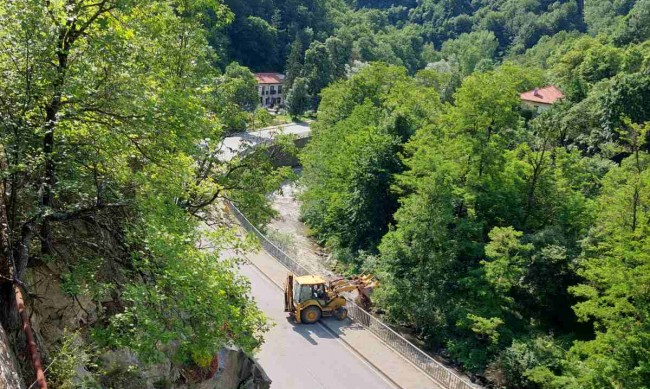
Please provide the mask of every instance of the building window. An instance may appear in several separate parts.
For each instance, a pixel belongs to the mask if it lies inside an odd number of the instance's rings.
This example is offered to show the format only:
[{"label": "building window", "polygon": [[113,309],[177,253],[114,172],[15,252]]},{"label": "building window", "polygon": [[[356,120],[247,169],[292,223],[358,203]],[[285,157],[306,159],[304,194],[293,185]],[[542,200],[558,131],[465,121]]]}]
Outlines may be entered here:
[{"label": "building window", "polygon": [[278,94],[282,94],[282,85],[279,85],[278,88]]}]

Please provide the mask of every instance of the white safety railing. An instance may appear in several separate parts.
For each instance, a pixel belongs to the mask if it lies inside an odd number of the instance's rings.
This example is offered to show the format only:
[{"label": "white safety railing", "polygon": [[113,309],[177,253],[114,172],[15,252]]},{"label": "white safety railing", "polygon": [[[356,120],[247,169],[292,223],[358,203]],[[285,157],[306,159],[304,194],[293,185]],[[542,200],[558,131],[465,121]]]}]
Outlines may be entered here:
[{"label": "white safety railing", "polygon": [[[419,368],[432,378],[449,389],[475,389],[480,387],[472,383],[467,379],[460,376],[427,354],[393,330],[381,321],[348,299],[346,307],[350,318],[374,334],[390,347]],[[259,238],[262,246],[267,252],[293,273],[299,276],[316,273],[309,270],[288,255],[271,241],[250,222],[241,211],[229,201],[226,201],[227,206],[245,229]]]}]

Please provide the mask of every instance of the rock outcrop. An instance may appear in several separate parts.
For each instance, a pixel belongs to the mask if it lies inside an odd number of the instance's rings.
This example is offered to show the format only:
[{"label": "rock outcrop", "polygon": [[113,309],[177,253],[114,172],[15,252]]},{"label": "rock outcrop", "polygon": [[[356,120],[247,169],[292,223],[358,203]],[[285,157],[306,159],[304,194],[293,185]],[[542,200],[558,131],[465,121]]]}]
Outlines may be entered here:
[{"label": "rock outcrop", "polygon": [[18,364],[13,354],[11,346],[2,326],[0,326],[0,389],[24,389],[21,378],[18,373]]},{"label": "rock outcrop", "polygon": [[[227,348],[220,351],[209,368],[204,369],[179,366],[168,359],[154,365],[145,365],[130,351],[126,349],[107,352],[99,356],[99,365],[101,373],[89,371],[86,366],[80,365],[76,366],[72,383],[92,383],[94,387],[120,389],[269,389],[271,381],[256,361],[241,351]],[[97,306],[87,297],[72,298],[64,293],[60,279],[61,270],[52,264],[44,264],[35,269],[30,269],[27,276],[32,286],[32,291],[41,298],[31,300],[29,305],[32,325],[40,347],[45,353],[47,362],[56,351],[57,344],[64,336],[66,332],[73,333],[80,331],[75,336],[75,342],[81,349],[87,340],[87,327],[97,320]],[[12,345],[1,325],[0,327],[0,389],[23,389],[30,384],[29,377],[20,377],[21,367],[13,352]],[[191,373],[197,369],[201,372],[198,376]]]},{"label": "rock outcrop", "polygon": [[188,376],[192,376],[178,368],[168,361],[149,367],[144,367],[133,354],[126,350],[111,352],[106,354],[101,357],[106,374],[100,378],[102,387],[110,387],[116,389],[157,389],[162,387],[172,389],[270,389],[271,381],[258,364],[243,352],[232,349],[223,349],[214,360],[218,361],[218,366],[212,377],[199,382],[188,383]]},{"label": "rock outcrop", "polygon": [[219,353],[219,369],[213,378],[200,384],[198,389],[270,389],[271,381],[266,374],[256,362],[239,350],[225,349]]}]

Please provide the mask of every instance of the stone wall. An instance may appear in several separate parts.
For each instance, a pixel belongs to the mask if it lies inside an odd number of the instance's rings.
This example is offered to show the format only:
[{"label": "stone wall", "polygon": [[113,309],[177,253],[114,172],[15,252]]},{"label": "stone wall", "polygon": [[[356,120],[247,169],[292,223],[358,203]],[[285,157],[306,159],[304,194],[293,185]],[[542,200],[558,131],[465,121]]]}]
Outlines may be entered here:
[{"label": "stone wall", "polygon": [[[295,167],[300,166],[300,162],[298,156],[282,152],[278,152],[273,145],[271,148],[274,153],[273,158],[273,162],[274,166],[278,167],[282,167],[286,166],[291,167]],[[295,146],[299,149],[304,148],[311,139],[311,137],[305,137],[294,140]]]}]

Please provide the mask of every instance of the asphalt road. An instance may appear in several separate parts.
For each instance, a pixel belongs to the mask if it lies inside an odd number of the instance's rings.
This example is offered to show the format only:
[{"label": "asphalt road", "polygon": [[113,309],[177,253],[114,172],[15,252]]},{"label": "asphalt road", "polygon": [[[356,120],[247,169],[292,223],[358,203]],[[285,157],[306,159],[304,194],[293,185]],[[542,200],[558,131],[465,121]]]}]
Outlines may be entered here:
[{"label": "asphalt road", "polygon": [[231,160],[237,155],[244,152],[248,149],[264,143],[270,142],[278,135],[294,135],[299,138],[309,136],[310,132],[309,123],[292,123],[284,125],[266,128],[258,131],[234,134],[224,139],[220,145],[218,158],[222,161],[226,162]]},{"label": "asphalt road", "polygon": [[280,289],[255,268],[249,265],[241,265],[241,273],[251,280],[252,294],[258,305],[275,325],[265,336],[265,342],[257,356],[257,360],[273,382],[272,389],[317,389],[353,389],[364,388],[371,389],[396,388],[338,339],[319,324],[311,325],[297,325],[288,320],[287,314],[283,312],[283,296]]}]

